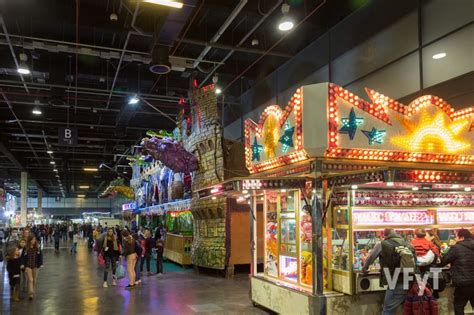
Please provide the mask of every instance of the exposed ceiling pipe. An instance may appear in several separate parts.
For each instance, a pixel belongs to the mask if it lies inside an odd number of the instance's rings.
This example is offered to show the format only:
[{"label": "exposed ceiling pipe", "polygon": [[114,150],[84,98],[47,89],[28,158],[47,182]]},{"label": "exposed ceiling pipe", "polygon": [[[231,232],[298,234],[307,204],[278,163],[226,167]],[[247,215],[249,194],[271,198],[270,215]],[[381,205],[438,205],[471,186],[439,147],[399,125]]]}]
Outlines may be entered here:
[{"label": "exposed ceiling pipe", "polygon": [[[102,142],[105,141],[109,141],[126,142],[124,141],[130,142],[134,142],[137,140],[129,139],[108,138],[102,138],[83,137],[79,136],[77,140],[92,141]],[[39,138],[43,138],[43,135],[39,134],[29,134],[13,133],[9,133],[10,136],[15,137],[22,137]],[[52,139],[58,139],[58,136],[48,135],[46,135],[47,138]]]},{"label": "exposed ceiling pipe", "polygon": [[[21,121],[16,114],[9,100],[6,95],[2,92],[0,92],[4,100],[14,117],[16,122],[17,122],[21,129],[24,134],[27,135],[26,131]],[[31,143],[29,139],[30,138],[26,136],[26,139],[32,151],[37,159],[39,164],[41,165],[40,160],[39,162],[38,156]]]},{"label": "exposed ceiling pipe", "polygon": [[266,53],[260,56],[252,63],[240,73],[224,88],[222,92],[224,92],[234,83],[238,80],[244,75],[256,64],[264,57],[282,42],[285,38],[291,34],[308,19],[318,11],[327,1],[328,0],[323,0],[319,5],[305,16],[299,23],[295,25],[292,31],[286,33],[268,49],[267,49]]},{"label": "exposed ceiling pipe", "polygon": [[[45,124],[52,125],[64,125],[68,124],[65,122],[59,121],[55,121],[33,120],[19,120],[15,115],[16,119],[14,120],[8,120],[4,122],[9,123],[11,123],[16,122],[22,126],[22,123]],[[110,128],[114,129],[117,127],[114,125],[101,125],[97,124],[79,123],[71,123],[68,125],[72,126],[85,127],[91,127],[89,126],[100,128]],[[151,128],[131,127],[127,127],[127,129],[134,130],[148,130]],[[171,114],[166,114],[164,115],[171,116],[176,116],[175,114],[169,115]],[[175,123],[175,120],[172,121]],[[170,119],[172,118],[167,117]]]},{"label": "exposed ceiling pipe", "polygon": [[[248,37],[241,43],[240,42],[235,46],[228,45],[216,43],[207,42],[198,40],[190,39],[182,39],[182,43],[202,46],[206,46],[212,48],[216,48],[224,50],[228,50],[242,52],[257,54],[264,54],[266,50],[244,47],[240,47],[245,41]],[[293,57],[293,55],[281,52],[270,52],[266,54],[279,57],[289,58]],[[253,34],[260,24],[269,16],[268,12],[252,29],[248,34]],[[279,3],[283,2],[283,0],[279,0]],[[216,64],[223,64],[220,62]],[[272,11],[274,10],[269,10]]]},{"label": "exposed ceiling pipe", "polygon": [[[127,34],[126,38],[121,54],[116,70],[115,75],[110,88],[110,93],[108,97],[106,108],[108,109],[110,104],[110,100],[112,96],[118,76],[125,52],[126,49],[128,45],[129,40],[132,34],[133,33],[129,31]],[[131,23],[132,29],[134,25],[138,14],[140,2],[138,1],[136,5],[134,13],[132,17],[132,21]],[[100,121],[99,119],[99,123],[100,125]]]},{"label": "exposed ceiling pipe", "polygon": [[[13,47],[11,43],[10,37],[7,30],[5,22],[2,15],[1,17],[0,15],[0,25],[1,23],[3,29],[3,33],[5,37],[11,52],[13,58],[15,63],[16,69],[19,69],[19,64],[14,51]],[[26,84],[22,74],[19,73],[19,75],[23,84],[24,88],[27,93],[29,93],[29,90]]]},{"label": "exposed ceiling pipe", "polygon": [[[265,14],[261,17],[261,18],[254,26],[241,40],[235,47],[239,47],[244,44],[249,37],[255,32],[272,13],[281,6],[283,0],[278,0],[276,4]],[[219,67],[217,64],[201,83],[200,86],[201,87],[206,83],[208,79],[212,77],[215,72]],[[221,63],[225,63],[233,54],[233,53],[238,50],[234,49],[230,51],[229,51],[227,55],[221,60]]]},{"label": "exposed ceiling pipe", "polygon": [[[211,38],[210,43],[212,44],[218,41],[221,36],[238,15],[246,4],[247,4],[248,0],[240,0],[239,4],[237,5],[223,24],[219,29],[215,35]],[[206,46],[200,54],[198,58],[195,60],[193,64],[193,68],[195,68],[199,65],[200,61],[204,58],[211,49],[211,47],[207,46]]]}]

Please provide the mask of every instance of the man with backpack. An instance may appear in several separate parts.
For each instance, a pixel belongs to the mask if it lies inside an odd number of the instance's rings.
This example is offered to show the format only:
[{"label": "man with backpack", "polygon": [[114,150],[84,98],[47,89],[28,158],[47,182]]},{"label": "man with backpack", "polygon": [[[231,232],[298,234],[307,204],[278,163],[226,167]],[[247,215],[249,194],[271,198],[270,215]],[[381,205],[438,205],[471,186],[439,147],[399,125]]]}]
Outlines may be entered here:
[{"label": "man with backpack", "polygon": [[451,247],[447,254],[443,256],[441,263],[441,267],[451,263],[452,282],[455,287],[453,306],[454,306],[455,315],[464,315],[464,309],[468,301],[470,302],[472,308],[474,308],[474,242],[473,235],[466,229],[460,229],[457,234],[457,243]]},{"label": "man with backpack", "polygon": [[363,268],[363,272],[367,273],[370,265],[378,258],[380,258],[381,271],[380,278],[380,285],[384,286],[388,285],[385,296],[382,315],[395,315],[397,307],[401,305],[405,300],[408,288],[404,288],[404,279],[403,275],[408,271],[414,272],[416,268],[415,255],[415,250],[399,235],[392,229],[384,229],[384,240],[375,246],[366,261]]}]

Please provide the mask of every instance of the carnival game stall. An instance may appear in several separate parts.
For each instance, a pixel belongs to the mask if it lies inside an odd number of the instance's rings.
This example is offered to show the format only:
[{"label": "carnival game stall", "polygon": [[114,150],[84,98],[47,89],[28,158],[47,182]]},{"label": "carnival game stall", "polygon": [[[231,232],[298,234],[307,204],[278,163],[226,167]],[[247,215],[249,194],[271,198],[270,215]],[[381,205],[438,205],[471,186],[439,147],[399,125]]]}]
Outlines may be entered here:
[{"label": "carnival game stall", "polygon": [[[361,275],[362,264],[373,246],[378,242],[384,227],[391,226],[410,240],[416,227],[423,227],[438,234],[445,246],[451,246],[455,229],[472,227],[474,171],[474,137],[473,108],[456,111],[441,98],[428,95],[417,98],[407,105],[399,103],[375,91],[367,89],[368,98],[362,98],[330,82],[300,87],[285,108],[274,105],[265,109],[258,123],[247,120],[245,126],[246,165],[251,174],[247,181],[254,180],[254,184],[240,190],[241,194],[235,198],[249,198],[252,213],[256,213],[259,201],[263,197],[264,269],[261,273],[255,268],[257,261],[259,218],[254,216],[252,222],[253,265],[251,277],[251,295],[253,302],[279,313],[292,313],[305,314],[324,312],[329,314],[380,313],[385,288],[379,287],[377,264],[368,275]],[[266,178],[284,179],[299,176],[306,183],[293,188],[263,185]],[[452,288],[447,288],[439,299],[440,313],[449,314],[453,312],[448,296],[452,296]]]}]

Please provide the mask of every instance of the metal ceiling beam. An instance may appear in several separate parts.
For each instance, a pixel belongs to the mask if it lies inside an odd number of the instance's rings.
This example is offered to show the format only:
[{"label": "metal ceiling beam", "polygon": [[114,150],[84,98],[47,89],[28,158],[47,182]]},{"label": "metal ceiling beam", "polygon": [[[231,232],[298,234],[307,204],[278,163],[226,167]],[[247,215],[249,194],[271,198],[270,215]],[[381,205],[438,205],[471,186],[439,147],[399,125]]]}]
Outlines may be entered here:
[{"label": "metal ceiling beam", "polygon": [[[2,26],[4,34],[3,32],[3,34],[5,37],[11,52],[13,59],[15,63],[16,69],[19,69],[19,64],[14,51],[13,47],[11,43],[10,37],[7,30],[5,22],[2,15],[1,17],[0,15],[0,23]],[[29,93],[29,90],[26,84],[22,74],[19,73],[20,78],[23,84],[23,86],[26,92]]]},{"label": "metal ceiling beam", "polygon": [[[84,151],[61,151],[56,153],[61,154],[70,154],[81,155],[79,154],[86,155],[115,155],[120,153],[105,153],[101,151],[96,152]],[[13,152],[31,152],[31,150],[27,148],[14,148],[10,150]],[[38,151],[36,152],[46,153],[46,150],[42,151]],[[49,158],[43,158],[49,160],[51,159]],[[40,159],[44,159],[42,158],[37,158]]]},{"label": "metal ceiling beam", "polygon": [[[67,125],[67,122],[55,121],[30,120],[19,120],[17,117],[15,120],[10,120],[5,122],[8,123],[14,123],[12,122],[23,123],[43,124],[54,125]],[[110,128],[114,129],[117,127],[114,125],[101,125],[97,124],[79,123],[69,123],[69,126],[85,127],[104,128]],[[150,130],[150,128],[132,127],[127,127],[127,129],[134,130]],[[171,116],[177,116],[174,114],[172,115],[168,115]]]},{"label": "metal ceiling beam", "polygon": [[[79,135],[78,140],[91,141],[119,141],[136,142],[136,139],[120,139],[116,138],[88,137],[80,137]],[[9,133],[10,136],[17,137],[25,137],[27,136],[31,138],[43,138],[43,135],[39,134],[30,134],[26,135],[17,133]],[[56,136],[46,135],[47,138],[54,139],[58,139],[58,136]]]},{"label": "metal ceiling beam", "polygon": [[[265,50],[245,47],[239,47],[239,45],[234,46],[230,45],[215,43],[208,42],[199,40],[182,38],[181,41],[184,44],[188,44],[200,46],[206,46],[212,48],[248,53],[257,54],[261,55],[265,53]],[[294,56],[288,53],[280,52],[271,52],[266,54],[268,55],[286,58],[291,58]],[[221,61],[215,63],[223,65],[223,62]]]}]

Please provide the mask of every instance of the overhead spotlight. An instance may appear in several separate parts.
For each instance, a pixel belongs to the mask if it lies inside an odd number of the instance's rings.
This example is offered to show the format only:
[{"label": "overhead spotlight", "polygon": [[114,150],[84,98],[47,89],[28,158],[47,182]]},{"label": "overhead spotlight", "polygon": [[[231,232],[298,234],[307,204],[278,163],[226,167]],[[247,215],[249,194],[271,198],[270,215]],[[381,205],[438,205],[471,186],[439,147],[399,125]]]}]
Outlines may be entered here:
[{"label": "overhead spotlight", "polygon": [[58,168],[57,170],[56,168],[52,171],[57,172],[58,172]]},{"label": "overhead spotlight", "polygon": [[138,103],[139,101],[139,99],[137,95],[132,96],[128,101],[129,106],[130,105],[134,105]]},{"label": "overhead spotlight", "polygon": [[34,107],[32,111],[33,114],[36,115],[41,115],[42,113],[41,109],[38,107]]},{"label": "overhead spotlight", "polygon": [[20,62],[19,66],[17,70],[18,73],[26,75],[29,75],[31,72],[26,62],[27,62],[28,58],[26,54],[24,53],[20,53],[19,56]]},{"label": "overhead spotlight", "polygon": [[79,188],[82,189],[88,189],[91,187],[88,185],[80,185]]},{"label": "overhead spotlight", "polygon": [[55,161],[50,161],[51,166],[52,165],[55,165],[56,164]]},{"label": "overhead spotlight", "polygon": [[259,40],[257,38],[253,38],[255,39],[252,39],[251,44],[253,46],[258,46],[259,44]]},{"label": "overhead spotlight", "polygon": [[221,94],[222,93],[222,89],[218,87],[216,87],[215,92],[217,95]]},{"label": "overhead spotlight", "polygon": [[110,16],[110,20],[115,22],[116,21],[118,20],[118,15],[115,13],[111,13]]},{"label": "overhead spotlight", "polygon": [[53,151],[51,150],[47,150],[46,153],[49,154],[53,154]]},{"label": "overhead spotlight", "polygon": [[289,17],[290,5],[286,3],[283,3],[281,9],[283,15],[279,22],[278,28],[280,29],[278,30],[285,32],[290,30],[293,29],[294,25],[294,23],[290,16]]},{"label": "overhead spotlight", "polygon": [[442,53],[437,53],[432,56],[432,58],[436,60],[437,59],[441,59],[447,56],[448,55],[444,52],[440,52]]}]

